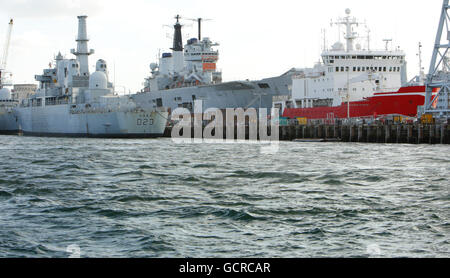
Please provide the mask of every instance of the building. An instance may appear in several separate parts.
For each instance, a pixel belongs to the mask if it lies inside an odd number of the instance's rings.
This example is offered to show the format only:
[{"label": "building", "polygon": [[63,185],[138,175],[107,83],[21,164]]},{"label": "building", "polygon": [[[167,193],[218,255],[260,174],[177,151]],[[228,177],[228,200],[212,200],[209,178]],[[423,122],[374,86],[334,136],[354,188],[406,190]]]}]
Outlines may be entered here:
[{"label": "building", "polygon": [[13,88],[12,95],[12,99],[17,100],[20,102],[25,99],[27,99],[32,95],[34,94],[37,89],[37,85],[35,84],[15,84]]}]

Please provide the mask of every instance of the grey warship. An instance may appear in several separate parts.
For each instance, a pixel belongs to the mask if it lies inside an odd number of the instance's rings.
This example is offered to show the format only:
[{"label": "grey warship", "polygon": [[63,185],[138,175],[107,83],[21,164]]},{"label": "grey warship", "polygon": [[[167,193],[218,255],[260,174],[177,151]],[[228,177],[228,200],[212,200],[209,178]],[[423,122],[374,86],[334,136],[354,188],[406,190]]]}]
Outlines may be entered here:
[{"label": "grey warship", "polygon": [[273,96],[280,96],[289,95],[292,83],[292,76],[296,74],[296,69],[292,69],[280,76],[254,81],[244,81],[222,82],[222,73],[218,71],[216,65],[219,59],[219,51],[214,49],[218,44],[212,42],[209,38],[201,36],[201,18],[197,19],[198,25],[198,38],[190,38],[183,47],[182,32],[182,26],[180,22],[180,16],[177,16],[174,31],[173,47],[171,53],[163,53],[158,62],[150,64],[151,76],[145,79],[144,88],[138,93],[131,97],[145,107],[169,107],[172,111],[178,107],[186,108],[192,111],[195,100],[202,100],[204,111],[209,108],[225,109],[230,108],[272,108]]},{"label": "grey warship", "polygon": [[44,70],[43,75],[36,75],[35,79],[39,82],[39,87],[34,95],[30,98],[25,100],[13,110],[18,120],[19,129],[25,135],[41,136],[102,137],[113,138],[158,137],[163,135],[167,122],[168,114],[163,107],[156,108],[140,107],[130,96],[120,96],[115,93],[113,83],[109,82],[107,63],[102,59],[97,61],[95,73],[89,74],[89,56],[95,52],[88,49],[88,43],[86,23],[87,16],[78,16],[78,25],[77,49],[72,49],[71,53],[75,55],[77,59],[66,59],[59,53],[55,59],[54,66]]},{"label": "grey warship", "polygon": [[18,104],[18,101],[12,98],[12,94],[11,92],[12,82],[11,78],[12,74],[6,70],[9,46],[11,39],[11,35],[14,21],[11,19],[8,25],[8,30],[2,55],[0,58],[0,134],[13,134],[17,133],[18,129],[18,122],[13,110]]}]

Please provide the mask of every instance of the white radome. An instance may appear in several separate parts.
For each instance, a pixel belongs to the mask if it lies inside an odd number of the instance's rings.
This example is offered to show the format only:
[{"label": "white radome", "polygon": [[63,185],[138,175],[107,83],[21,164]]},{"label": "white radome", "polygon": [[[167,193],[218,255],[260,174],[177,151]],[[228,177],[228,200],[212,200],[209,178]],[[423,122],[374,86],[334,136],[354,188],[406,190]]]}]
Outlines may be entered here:
[{"label": "white radome", "polygon": [[333,44],[332,49],[334,51],[340,51],[344,50],[344,44],[340,42],[335,42],[337,43]]},{"label": "white radome", "polygon": [[92,89],[107,89],[107,78],[104,72],[100,71],[95,71],[97,72],[92,73],[89,79],[89,88]]},{"label": "white radome", "polygon": [[10,100],[11,98],[11,91],[7,88],[3,88],[1,89],[0,90],[0,100]]}]

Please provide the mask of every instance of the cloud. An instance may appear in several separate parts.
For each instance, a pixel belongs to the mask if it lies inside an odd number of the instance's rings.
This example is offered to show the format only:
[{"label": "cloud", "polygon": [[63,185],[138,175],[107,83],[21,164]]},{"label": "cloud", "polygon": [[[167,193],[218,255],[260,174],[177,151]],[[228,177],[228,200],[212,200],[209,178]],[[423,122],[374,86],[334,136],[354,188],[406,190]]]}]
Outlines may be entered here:
[{"label": "cloud", "polygon": [[89,13],[90,15],[102,12],[104,4],[108,2],[101,0],[94,1],[86,0],[38,0],[40,1],[32,0],[16,0],[12,1],[8,0],[0,0],[0,5],[1,9],[0,12],[10,17],[19,18],[35,18],[44,17],[48,18],[75,16],[81,14]]}]

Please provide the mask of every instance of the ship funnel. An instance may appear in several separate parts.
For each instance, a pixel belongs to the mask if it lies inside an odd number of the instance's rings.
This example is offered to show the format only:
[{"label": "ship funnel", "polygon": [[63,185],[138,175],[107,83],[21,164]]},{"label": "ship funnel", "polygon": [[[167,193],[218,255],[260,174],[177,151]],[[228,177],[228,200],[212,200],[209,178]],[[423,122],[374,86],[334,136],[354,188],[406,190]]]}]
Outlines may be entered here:
[{"label": "ship funnel", "polygon": [[87,16],[78,16],[78,35],[76,40],[77,44],[77,49],[71,49],[71,53],[77,56],[77,60],[80,65],[80,74],[83,76],[89,76],[89,63],[88,59],[89,55],[94,54],[94,49],[88,50],[88,42],[89,40],[87,36],[87,26],[86,22]]}]

